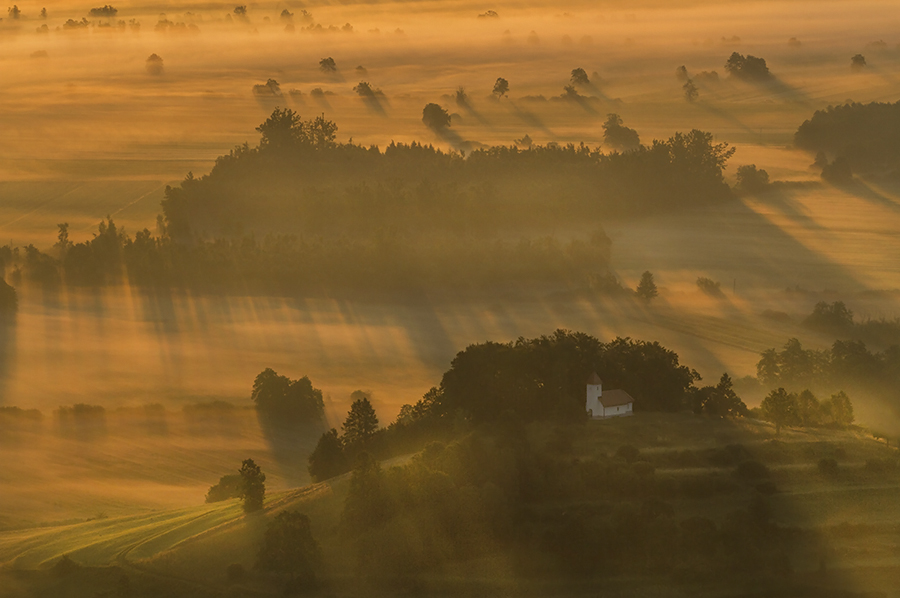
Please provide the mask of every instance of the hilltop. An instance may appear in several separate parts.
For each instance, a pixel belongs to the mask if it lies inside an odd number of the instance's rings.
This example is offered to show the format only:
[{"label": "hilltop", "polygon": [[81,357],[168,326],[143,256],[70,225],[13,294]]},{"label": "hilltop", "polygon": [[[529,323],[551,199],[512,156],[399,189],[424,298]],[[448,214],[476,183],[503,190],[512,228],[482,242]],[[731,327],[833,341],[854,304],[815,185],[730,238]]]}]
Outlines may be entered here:
[{"label": "hilltop", "polygon": [[[236,501],[62,525],[8,531],[0,534],[0,561],[3,567],[0,595],[71,596],[116,595],[124,582],[132,595],[280,595],[284,578],[252,571],[266,525],[279,511],[297,510],[308,515],[324,558],[319,593],[349,595],[411,591],[422,593],[582,593],[601,584],[617,595],[620,582],[667,595],[759,595],[779,589],[792,595],[849,596],[865,591],[887,592],[900,568],[897,558],[900,509],[893,498],[900,487],[896,452],[857,428],[844,431],[824,429],[783,430],[777,439],[772,425],[749,419],[714,419],[690,414],[639,414],[632,417],[566,425],[532,424],[513,430],[473,430],[458,440],[381,465],[383,490],[396,501],[399,480],[446,480],[445,495],[452,503],[467,495],[481,496],[480,506],[492,492],[512,504],[506,530],[471,530],[452,536],[415,518],[438,512],[420,504],[382,520],[360,535],[347,534],[345,507],[355,473],[297,489],[270,494],[261,513],[245,516]],[[616,543],[615,533],[628,535],[624,546],[644,546],[629,558],[584,569],[583,557],[606,549],[592,541],[592,528],[604,544]],[[434,478],[447,465],[446,455],[461,455],[477,446],[501,448],[480,461],[456,461],[463,470]],[[446,544],[436,552],[429,542],[461,542],[461,534],[483,539],[461,557]],[[516,471],[519,476],[544,472],[526,494],[512,498]],[[396,559],[429,562],[420,572],[409,575]],[[225,569],[239,563],[247,573],[242,581],[229,582]],[[698,546],[704,533],[724,554],[705,554]],[[728,539],[740,536],[751,546],[736,547]],[[359,549],[381,547],[361,561]],[[490,471],[493,478],[461,486]],[[582,474],[592,471],[601,477],[600,485]],[[522,447],[512,449],[511,431]],[[728,560],[742,555],[744,565]]]}]

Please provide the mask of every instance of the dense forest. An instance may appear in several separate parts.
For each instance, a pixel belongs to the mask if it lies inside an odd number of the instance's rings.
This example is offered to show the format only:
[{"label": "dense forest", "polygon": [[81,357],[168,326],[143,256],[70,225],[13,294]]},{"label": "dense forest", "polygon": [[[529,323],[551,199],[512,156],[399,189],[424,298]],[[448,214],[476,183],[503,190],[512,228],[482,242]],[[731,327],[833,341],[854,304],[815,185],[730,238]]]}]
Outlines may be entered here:
[{"label": "dense forest", "polygon": [[311,234],[364,234],[384,226],[406,231],[488,233],[546,227],[549,222],[577,224],[615,214],[638,215],[724,200],[732,196],[723,178],[723,168],[735,149],[713,142],[711,134],[696,130],[621,153],[608,153],[583,145],[537,145],[524,149],[502,146],[473,150],[469,155],[418,144],[391,144],[384,149],[335,142],[338,125],[321,117],[305,121],[291,109],[277,109],[259,128],[262,137],[256,148],[244,143],[218,159],[210,174],[196,179],[190,174],[179,187],[167,189],[163,210],[168,233],[175,238],[290,227],[291,232]]},{"label": "dense forest", "polygon": [[[245,144],[218,159],[210,174],[196,179],[190,173],[178,188],[167,188],[155,234],[146,228],[130,237],[109,218],[101,222],[92,240],[76,243],[69,240],[68,224],[60,224],[57,244],[47,253],[33,246],[0,248],[0,263],[14,285],[24,281],[50,285],[100,286],[126,283],[141,287],[187,288],[199,291],[301,295],[330,293],[362,295],[448,289],[467,290],[527,285],[621,291],[620,283],[609,274],[610,241],[600,226],[604,215],[639,215],[725,200],[733,196],[722,172],[734,149],[713,142],[710,134],[695,130],[625,152],[608,154],[583,146],[490,147],[465,155],[418,144],[392,144],[383,150],[335,142],[337,126],[322,117],[303,122],[294,111],[277,109],[258,129],[262,136],[256,148]],[[560,238],[549,234],[558,224],[580,232]]]},{"label": "dense forest", "polygon": [[868,104],[850,102],[842,105],[830,106],[823,110],[817,110],[810,119],[801,124],[794,136],[794,144],[800,148],[821,154],[816,163],[826,168],[825,173],[835,170],[834,162],[838,171],[848,168],[860,172],[895,171],[900,159],[900,102],[892,103],[873,102]]}]

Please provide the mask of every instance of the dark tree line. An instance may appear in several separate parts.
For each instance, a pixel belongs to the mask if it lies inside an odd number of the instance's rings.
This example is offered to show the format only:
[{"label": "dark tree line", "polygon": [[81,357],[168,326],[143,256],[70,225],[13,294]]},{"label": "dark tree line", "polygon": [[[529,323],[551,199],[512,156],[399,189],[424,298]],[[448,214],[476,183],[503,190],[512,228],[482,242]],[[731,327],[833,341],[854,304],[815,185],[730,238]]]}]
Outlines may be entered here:
[{"label": "dark tree line", "polygon": [[[348,471],[360,453],[367,452],[382,458],[418,449],[428,440],[450,437],[474,426],[519,425],[535,421],[574,423],[586,421],[585,398],[585,381],[593,371],[602,373],[604,389],[622,388],[634,398],[636,411],[671,411],[689,410],[718,417],[746,415],[746,407],[733,389],[730,377],[724,374],[716,386],[697,388],[693,384],[701,378],[697,372],[680,363],[678,355],[655,342],[618,338],[606,344],[584,333],[559,330],[551,335],[505,343],[488,342],[472,345],[457,354],[444,374],[439,387],[433,388],[415,405],[403,405],[395,421],[385,428],[378,429],[374,409],[361,399],[355,400],[340,435],[335,428],[323,434],[309,460],[309,472],[314,479],[323,480]],[[357,421],[369,422],[365,428],[370,432],[360,437],[355,431]]]},{"label": "dark tree line", "polygon": [[804,349],[800,341],[790,338],[780,351],[774,348],[766,350],[757,364],[758,379],[769,388],[782,388],[789,392],[799,392],[804,389],[825,393],[847,392],[854,394],[871,394],[888,401],[896,409],[900,409],[896,399],[896,390],[900,384],[900,345],[893,345],[881,352],[870,351],[862,341],[848,340],[836,340],[830,349],[822,350]]},{"label": "dark tree line", "polygon": [[875,172],[887,169],[893,170],[897,168],[900,157],[900,101],[893,103],[874,102],[867,104],[852,102],[816,111],[811,118],[803,122],[794,135],[794,143],[799,148],[823,154],[816,162],[833,170],[837,167],[860,172]]},{"label": "dark tree line", "polygon": [[592,371],[601,372],[605,388],[621,388],[635,398],[635,410],[660,411],[675,411],[688,407],[693,384],[700,377],[695,371],[679,363],[678,355],[656,343],[619,338],[606,344],[587,334],[560,330],[552,335],[506,343],[489,342],[470,346],[456,356],[442,379],[438,397],[430,409],[445,413],[461,412],[475,422],[506,420],[532,421],[536,420],[577,421],[585,419],[585,381]]},{"label": "dark tree line", "polygon": [[551,237],[510,241],[474,238],[414,238],[382,230],[359,237],[341,237],[334,239],[272,234],[259,238],[252,234],[209,241],[177,242],[165,233],[155,236],[146,229],[131,237],[108,219],[102,222],[92,240],[74,244],[68,241],[67,225],[61,225],[61,241],[47,254],[30,245],[23,249],[0,246],[13,285],[28,282],[53,287],[61,284],[94,287],[127,283],[142,288],[187,288],[203,292],[288,295],[315,295],[324,292],[359,295],[443,289],[488,289],[498,285],[541,283],[584,286],[592,277],[605,274],[610,254],[610,240],[601,231],[585,240],[577,239],[562,243]]},{"label": "dark tree line", "polygon": [[[409,200],[396,202],[414,189],[427,198],[426,205],[442,204],[441,196],[450,192],[450,210],[469,222],[483,220],[498,228],[512,216],[521,219],[522,203],[540,204],[549,194],[569,204],[572,218],[599,217],[605,213],[626,212],[642,214],[651,209],[675,209],[690,204],[723,200],[732,196],[721,172],[732,152],[725,144],[713,144],[711,135],[696,130],[640,147],[636,132],[623,126],[617,115],[607,126],[607,136],[613,145],[636,151],[608,154],[583,146],[550,144],[523,149],[501,146],[473,151],[467,156],[417,144],[392,144],[383,149],[336,142],[337,125],[321,117],[305,121],[290,109],[278,109],[258,129],[262,136],[256,148],[245,143],[218,159],[210,174],[197,178],[189,176],[179,186],[168,189],[162,208],[169,234],[178,239],[201,234],[233,234],[237,226],[290,224],[296,230],[321,230],[317,216],[358,196],[359,189],[387,189],[381,197],[359,196],[359,207],[378,206],[373,210],[340,212],[343,227],[372,212],[386,221],[406,222],[412,217],[414,225],[437,231],[446,224],[433,213],[409,213]],[[478,201],[465,201],[468,193],[486,185],[493,189]],[[434,128],[446,125],[446,116],[427,118]]]}]

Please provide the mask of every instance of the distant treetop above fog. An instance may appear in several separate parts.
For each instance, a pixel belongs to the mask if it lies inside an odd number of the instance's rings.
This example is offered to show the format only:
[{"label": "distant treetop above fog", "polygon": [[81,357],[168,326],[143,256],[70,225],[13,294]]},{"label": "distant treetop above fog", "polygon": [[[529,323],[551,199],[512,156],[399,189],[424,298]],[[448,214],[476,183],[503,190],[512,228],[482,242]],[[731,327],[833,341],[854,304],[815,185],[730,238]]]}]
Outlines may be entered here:
[{"label": "distant treetop above fog", "polygon": [[744,56],[734,51],[725,64],[725,70],[732,76],[738,79],[749,81],[765,81],[771,78],[771,74],[764,59],[750,55]]}]

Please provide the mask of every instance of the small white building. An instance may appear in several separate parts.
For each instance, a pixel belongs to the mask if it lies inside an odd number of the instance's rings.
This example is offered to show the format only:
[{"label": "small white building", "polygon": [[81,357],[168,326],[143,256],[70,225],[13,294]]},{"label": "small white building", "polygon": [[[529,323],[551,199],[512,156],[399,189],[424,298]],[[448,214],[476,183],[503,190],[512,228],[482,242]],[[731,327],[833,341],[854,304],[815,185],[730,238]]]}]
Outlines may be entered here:
[{"label": "small white building", "polygon": [[602,381],[594,371],[587,381],[586,392],[586,409],[589,416],[593,419],[599,419],[611,417],[632,415],[634,399],[625,391],[618,389],[608,390],[604,393],[602,387]]}]

